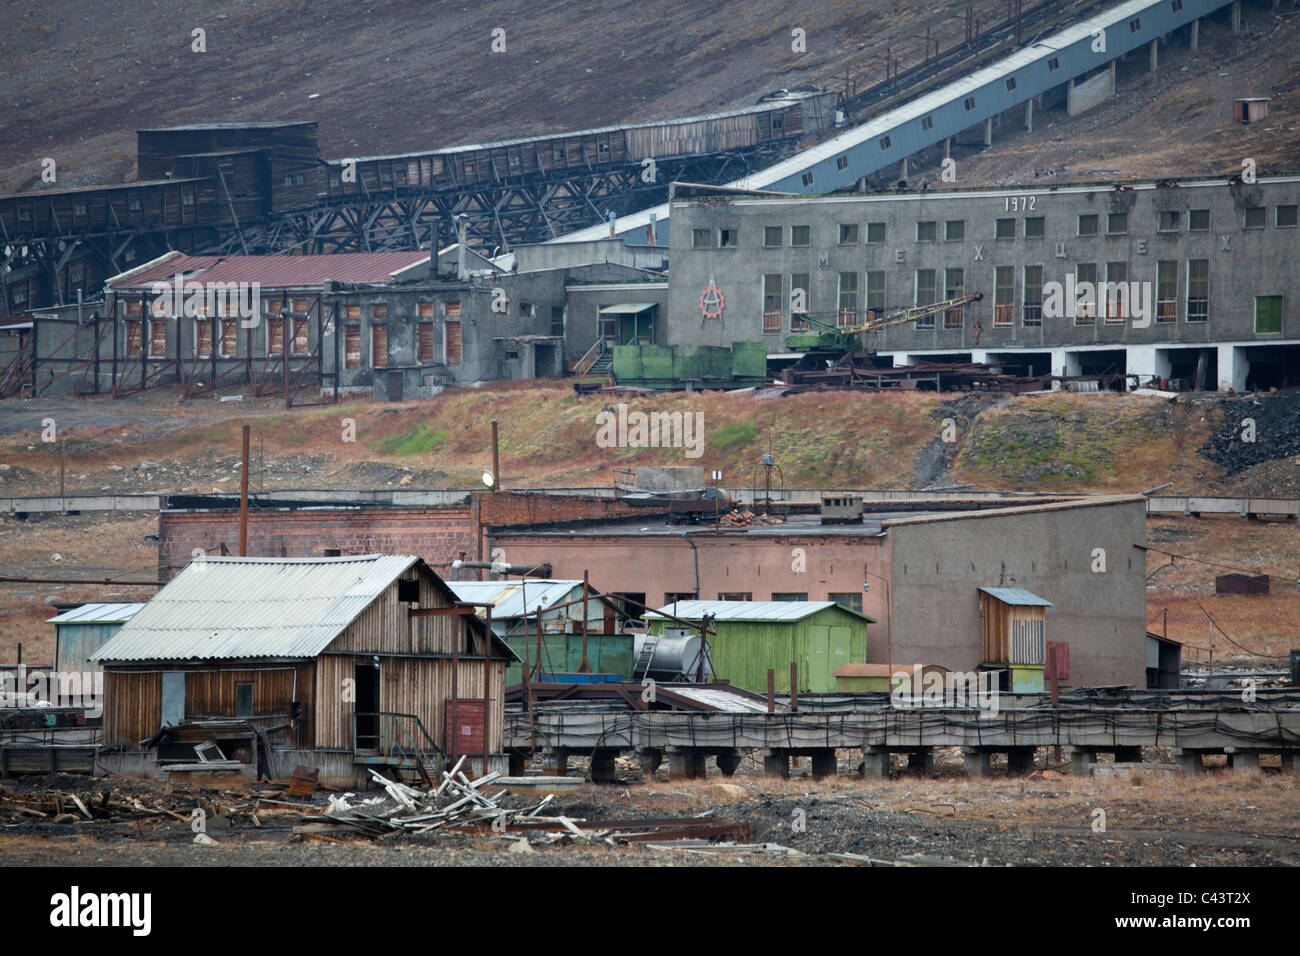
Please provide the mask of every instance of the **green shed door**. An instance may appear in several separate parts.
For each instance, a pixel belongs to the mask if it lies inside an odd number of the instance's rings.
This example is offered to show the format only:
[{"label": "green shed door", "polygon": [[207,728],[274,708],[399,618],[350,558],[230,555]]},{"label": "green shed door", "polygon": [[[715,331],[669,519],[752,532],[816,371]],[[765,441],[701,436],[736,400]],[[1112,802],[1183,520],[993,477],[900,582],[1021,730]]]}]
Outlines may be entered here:
[{"label": "green shed door", "polygon": [[807,650],[808,672],[807,678],[799,681],[809,692],[818,692],[829,690],[831,668],[830,665],[831,657],[829,652],[831,627],[824,625],[809,625],[808,630],[808,646]]},{"label": "green shed door", "polygon": [[852,630],[849,626],[841,625],[829,627],[829,669],[826,690],[829,691],[833,689],[835,671],[842,666],[851,662],[851,638]]}]

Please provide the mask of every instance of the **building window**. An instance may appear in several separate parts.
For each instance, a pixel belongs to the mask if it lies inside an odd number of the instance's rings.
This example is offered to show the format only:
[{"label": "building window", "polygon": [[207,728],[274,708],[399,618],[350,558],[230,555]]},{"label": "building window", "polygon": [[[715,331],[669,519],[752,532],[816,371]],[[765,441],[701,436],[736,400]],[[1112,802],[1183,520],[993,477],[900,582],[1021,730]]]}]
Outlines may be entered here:
[{"label": "building window", "polygon": [[1117,284],[1127,283],[1127,263],[1123,261],[1113,261],[1106,264],[1106,282],[1108,287],[1105,297],[1105,324],[1123,324],[1127,319],[1125,303],[1117,294]]},{"label": "building window", "polygon": [[1006,90],[1009,92],[1017,90],[1017,79],[1013,76],[1006,79],[1005,84]]},{"label": "building window", "polygon": [[791,331],[805,331],[809,328],[806,318],[811,309],[809,284],[809,274],[790,274],[790,291]]},{"label": "building window", "polygon": [[459,367],[461,363],[462,343],[462,335],[461,322],[457,320],[444,320],[444,346],[445,364],[452,367]]},{"label": "building window", "polygon": [[1099,217],[1095,214],[1084,214],[1078,216],[1077,234],[1081,237],[1091,237],[1098,235],[1099,221]]},{"label": "building window", "polygon": [[1266,222],[1266,207],[1248,207],[1245,211],[1245,229],[1264,229]]},{"label": "building window", "polygon": [[1076,288],[1086,282],[1092,284],[1093,290],[1092,295],[1076,300],[1075,309],[1075,326],[1090,326],[1095,323],[1096,311],[1096,296],[1095,285],[1097,278],[1097,265],[1090,263],[1078,263],[1076,267]]},{"label": "building window", "polygon": [[765,226],[764,233],[763,246],[769,248],[780,248],[782,245],[782,239],[783,231],[781,226]]},{"label": "building window", "polygon": [[[936,301],[936,269],[918,269],[915,273],[915,306],[933,305]],[[935,321],[933,314],[916,320],[915,325],[916,330],[934,329]]]},{"label": "building window", "polygon": [[435,315],[434,303],[430,302],[419,302],[417,305],[417,315],[421,318],[431,318]]},{"label": "building window", "polygon": [[791,247],[806,247],[810,245],[810,226],[807,225],[791,226]]},{"label": "building window", "polygon": [[1136,17],[1129,21],[1130,32],[1134,33],[1139,32],[1141,28],[1141,22],[1140,17]]},{"label": "building window", "polygon": [[1026,217],[1024,221],[1024,234],[1025,238],[1043,238],[1045,235],[1045,217]]},{"label": "building window", "polygon": [[1180,225],[1180,212],[1171,210],[1166,210],[1159,213],[1158,226],[1158,231],[1163,232],[1175,232],[1179,231]]},{"label": "building window", "polygon": [[125,315],[132,316],[137,316],[141,314],[141,303],[137,300],[126,300],[123,302]]},{"label": "building window", "polygon": [[[128,200],[128,209],[132,212],[140,212],[142,208],[142,202],[140,196],[131,196]],[[30,210],[28,215],[30,219]]]},{"label": "building window", "polygon": [[710,248],[712,245],[712,233],[711,229],[705,228],[701,229],[697,228],[692,230],[692,248]]},{"label": "building window", "polygon": [[965,237],[965,224],[964,220],[947,220],[945,224],[945,241],[962,241]]},{"label": "building window", "polygon": [[[947,268],[945,272],[945,287],[944,300],[950,300],[964,296],[964,270],[960,268]],[[959,329],[963,327],[964,321],[964,306],[958,306],[944,311],[944,329]]]},{"label": "building window", "polygon": [[916,226],[916,242],[932,242],[936,240],[937,232],[937,221],[929,220],[931,221],[917,221]]},{"label": "building window", "polygon": [[1043,272],[1043,267],[1038,265],[1024,267],[1022,315],[1022,326],[1027,327],[1041,327]]},{"label": "building window", "polygon": [[1283,296],[1255,296],[1255,330],[1256,334],[1275,333],[1280,333],[1283,327],[1282,316]]},{"label": "building window", "polygon": [[884,312],[885,296],[885,272],[880,270],[866,272],[865,308],[877,316]]},{"label": "building window", "polygon": [[1189,210],[1188,227],[1188,231],[1199,232],[1207,232],[1210,228],[1210,211],[1206,209]]},{"label": "building window", "polygon": [[125,323],[125,352],[128,357],[132,357],[139,356],[141,352],[141,322],[138,320],[127,320]]},{"label": "building window", "polygon": [[721,228],[719,231],[719,248],[736,248],[738,244],[738,231],[734,228]]},{"label": "building window", "polygon": [[869,244],[883,244],[886,240],[886,222],[869,222],[867,225],[867,231],[866,242]]},{"label": "building window", "polygon": [[309,353],[309,335],[308,318],[292,318],[293,334],[291,345],[291,353],[297,355],[305,355]]},{"label": "building window", "polygon": [[1123,235],[1127,234],[1128,217],[1127,213],[1109,213],[1107,219],[1107,235]]},{"label": "building window", "polygon": [[687,601],[692,601],[697,599],[697,592],[693,591],[684,591],[682,592],[665,592],[664,601],[666,605],[671,605],[675,603]]},{"label": "building window", "polygon": [[807,592],[773,592],[770,600],[780,602],[794,602],[807,600]]},{"label": "building window", "polygon": [[345,307],[345,318],[351,320],[359,320],[361,317],[361,307],[358,305],[349,305]]},{"label": "building window", "polygon": [[839,605],[855,612],[862,613],[862,594],[859,592],[848,592],[844,593],[828,593],[828,599]]},{"label": "building window", "polygon": [[837,158],[837,169],[842,171],[848,167],[849,163],[848,156],[842,155]]},{"label": "building window", "polygon": [[1014,327],[1014,266],[996,266],[995,274],[994,327]]},{"label": "building window", "polygon": [[1295,228],[1297,225],[1298,206],[1294,204],[1290,205],[1280,205],[1276,208],[1275,219],[1275,223],[1278,228]]},{"label": "building window", "polygon": [[384,368],[388,366],[388,338],[386,325],[371,325],[371,350],[372,368]]},{"label": "building window", "polygon": [[563,337],[565,333],[564,320],[564,306],[551,306],[551,330],[550,334],[555,337]]},{"label": "building window", "polygon": [[1194,259],[1188,261],[1187,322],[1206,322],[1208,318],[1209,259]]},{"label": "building window", "polygon": [[837,320],[840,327],[848,327],[857,324],[858,296],[858,274],[854,272],[840,272],[839,277],[839,307]]},{"label": "building window", "polygon": [[235,687],[235,717],[253,717],[253,682],[236,682]]},{"label": "building window", "polygon": [[535,307],[533,303],[521,300],[518,302],[518,313],[520,317],[535,317]]},{"label": "building window", "polygon": [[1163,260],[1158,262],[1157,271],[1157,312],[1156,321],[1162,323],[1171,323],[1176,320],[1177,308],[1177,261]]},{"label": "building window", "polygon": [[880,149],[883,151],[887,151],[891,149],[891,138],[888,136],[884,136],[879,141]]},{"label": "building window", "polygon": [[995,222],[995,239],[1000,240],[1013,240],[1016,236],[1016,220],[1013,218],[998,218]]},{"label": "building window", "polygon": [[182,191],[182,206],[195,206],[195,195],[192,189],[187,188]]},{"label": "building window", "polygon": [[780,333],[782,329],[783,311],[783,301],[782,278],[781,274],[764,274],[763,279],[763,333]]},{"label": "building window", "polygon": [[163,319],[150,320],[149,357],[165,357],[167,352],[167,320]]},{"label": "building window", "polygon": [[74,203],[74,216],[87,216],[87,204],[83,202]]},{"label": "building window", "polygon": [[922,118],[921,124],[924,131],[929,131],[933,129],[933,119],[930,115]]},{"label": "building window", "polygon": [[1171,4],[1172,12],[1176,13],[1181,11],[1183,8],[1183,0],[1171,0]]},{"label": "building window", "polygon": [[[388,314],[388,308],[387,304],[381,303],[372,304],[372,317],[378,319],[383,318],[387,318]],[[295,300],[294,307],[294,311],[306,311],[305,306],[305,300]],[[298,305],[299,301],[303,302],[304,308],[300,309]]]},{"label": "building window", "polygon": [[234,319],[222,319],[220,326],[219,356],[224,357],[235,357],[237,353],[237,338],[238,322]]},{"label": "building window", "polygon": [[718,592],[718,600],[723,601],[752,601],[752,592]]},{"label": "building window", "polygon": [[1059,58],[1054,56],[1047,61],[1049,70],[1051,73],[1060,69]]},{"label": "building window", "polygon": [[974,96],[964,98],[963,104],[966,111],[971,111],[975,109],[976,101]]},{"label": "building window", "polygon": [[284,321],[279,319],[275,319],[267,323],[267,355],[283,355]]},{"label": "building window", "polygon": [[812,171],[803,172],[802,178],[801,176],[802,183],[805,187],[812,186],[814,182],[814,175]]},{"label": "building window", "polygon": [[839,224],[839,244],[844,245],[857,244],[859,237],[859,230],[857,224]]},{"label": "building window", "polygon": [[448,302],[444,303],[444,316],[459,316],[461,313],[461,304],[458,300],[454,302]]}]

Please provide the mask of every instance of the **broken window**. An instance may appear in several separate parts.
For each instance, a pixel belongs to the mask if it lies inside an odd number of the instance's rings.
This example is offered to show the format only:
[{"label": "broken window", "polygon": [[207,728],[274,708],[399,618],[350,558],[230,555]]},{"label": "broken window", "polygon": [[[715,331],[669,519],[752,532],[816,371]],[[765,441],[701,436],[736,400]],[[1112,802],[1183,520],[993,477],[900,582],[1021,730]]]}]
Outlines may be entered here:
[{"label": "broken window", "polygon": [[790,274],[790,293],[791,331],[806,331],[809,326],[805,320],[807,315],[811,311],[809,281],[809,274]]},{"label": "broken window", "polygon": [[842,592],[838,593],[828,593],[828,599],[839,605],[855,612],[862,613],[862,594],[859,592]]},{"label": "broken window", "polygon": [[137,320],[127,320],[125,323],[125,352],[128,357],[138,356],[141,351],[141,322]]},{"label": "broken window", "polygon": [[734,228],[721,228],[719,231],[719,248],[736,248],[738,244],[738,230]]},{"label": "broken window", "polygon": [[682,601],[692,601],[697,599],[697,592],[693,591],[687,591],[683,592],[665,592],[664,600],[666,605],[670,605]]},{"label": "broken window", "polygon": [[237,338],[238,322],[233,319],[226,319],[221,321],[219,352],[220,357],[234,357],[237,353]]},{"label": "broken window", "polygon": [[[947,268],[945,272],[945,287],[944,300],[962,297],[964,293],[964,270],[960,268]],[[964,306],[960,306],[944,310],[944,329],[959,329],[963,327],[964,321]]]},{"label": "broken window", "polygon": [[195,334],[194,340],[195,356],[201,358],[209,358],[212,354],[213,339],[211,322],[207,319],[196,319],[194,323]]},{"label": "broken window", "polygon": [[[915,306],[933,305],[936,301],[936,269],[918,269],[915,273]],[[935,320],[933,314],[916,320],[915,328],[919,330],[935,328]]]},{"label": "broken window", "polygon": [[359,325],[349,324],[344,327],[344,368],[352,370],[361,368],[361,331]]},{"label": "broken window", "polygon": [[1187,322],[1207,322],[1208,316],[1209,261],[1205,259],[1193,259],[1188,262]]},{"label": "broken window", "polygon": [[151,320],[150,327],[149,356],[154,357],[165,357],[167,350],[167,320]]},{"label": "broken window", "polygon": [[1042,265],[1024,266],[1022,314],[1022,326],[1027,327],[1041,327],[1043,269]]},{"label": "broken window", "polygon": [[995,271],[994,327],[1014,327],[1014,266],[996,266]]},{"label": "broken window", "polygon": [[966,111],[970,111],[974,110],[976,103],[975,97],[971,96],[964,99],[963,104]]},{"label": "broken window", "polygon": [[1076,290],[1085,283],[1092,284],[1093,292],[1089,295],[1080,296],[1076,299],[1075,308],[1075,326],[1087,326],[1095,324],[1096,308],[1096,300],[1095,285],[1097,278],[1097,267],[1095,263],[1078,263],[1076,267]]},{"label": "broken window", "polygon": [[1178,270],[1176,261],[1168,260],[1158,261],[1157,272],[1157,312],[1156,321],[1162,323],[1171,323],[1176,320],[1177,304],[1177,278]]},{"label": "broken window", "polygon": [[783,308],[782,279],[781,274],[764,274],[763,279],[763,333],[778,333],[782,330]]},{"label": "broken window", "polygon": [[292,320],[293,334],[291,349],[293,354],[302,355],[309,354],[309,337],[308,318],[295,318]]},{"label": "broken window", "polygon": [[838,170],[843,170],[847,168],[849,164],[848,156],[840,155],[836,161]]},{"label": "broken window", "polygon": [[1127,319],[1125,303],[1119,296],[1116,286],[1127,282],[1127,263],[1123,261],[1113,261],[1106,264],[1106,282],[1108,286],[1105,304],[1105,324],[1123,324]]},{"label": "broken window", "polygon": [[284,321],[277,319],[270,321],[267,325],[267,355],[279,355],[283,354],[284,345],[283,341],[284,335]]},{"label": "broken window", "polygon": [[1172,210],[1167,210],[1159,212],[1158,227],[1159,232],[1175,232],[1179,230],[1180,226],[1180,212]]},{"label": "broken window", "polygon": [[885,271],[880,270],[866,272],[866,286],[865,305],[867,309],[877,315],[883,312],[885,301]]},{"label": "broken window", "polygon": [[1017,90],[1017,82],[1016,77],[1013,76],[1006,79],[1005,84],[1006,90],[1009,92]]},{"label": "broken window", "polygon": [[923,131],[929,131],[933,129],[933,120],[932,116],[926,116],[922,118],[921,123]]},{"label": "broken window", "polygon": [[858,224],[839,224],[839,245],[857,244],[859,236]]},{"label": "broken window", "polygon": [[842,327],[851,326],[857,323],[858,293],[858,276],[856,272],[840,272],[839,277],[839,300],[838,325]]},{"label": "broken window", "polygon": [[423,364],[429,364],[434,362],[434,326],[432,322],[422,322],[418,324],[417,335],[417,347],[418,361]]},{"label": "broken window", "polygon": [[814,182],[814,175],[812,171],[803,172],[801,179],[804,186],[812,186]]},{"label": "broken window", "polygon": [[889,151],[892,145],[890,136],[884,136],[879,141],[880,147],[882,151]]}]

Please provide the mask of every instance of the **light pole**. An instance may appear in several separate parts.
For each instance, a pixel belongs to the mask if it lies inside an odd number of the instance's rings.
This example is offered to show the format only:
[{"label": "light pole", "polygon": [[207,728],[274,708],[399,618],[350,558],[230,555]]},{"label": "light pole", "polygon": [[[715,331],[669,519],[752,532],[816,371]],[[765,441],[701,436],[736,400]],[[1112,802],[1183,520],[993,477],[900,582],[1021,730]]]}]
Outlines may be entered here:
[{"label": "light pole", "polygon": [[[892,619],[889,592],[889,580],[882,576],[864,569],[864,574],[882,581],[885,586],[884,596],[887,640],[887,660],[890,673],[890,678],[892,682],[893,669],[892,664]],[[864,583],[864,592],[869,591],[869,585]]]}]

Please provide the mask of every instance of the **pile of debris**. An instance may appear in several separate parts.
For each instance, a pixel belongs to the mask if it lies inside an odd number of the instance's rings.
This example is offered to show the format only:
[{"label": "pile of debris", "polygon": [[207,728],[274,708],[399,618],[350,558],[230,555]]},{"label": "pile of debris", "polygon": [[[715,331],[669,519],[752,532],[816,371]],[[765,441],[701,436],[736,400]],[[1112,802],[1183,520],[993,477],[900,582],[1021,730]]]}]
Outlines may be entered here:
[{"label": "pile of debris", "polygon": [[767,514],[757,515],[747,509],[743,510],[736,508],[724,514],[718,519],[717,524],[721,526],[732,527],[742,527],[755,524],[762,525],[775,525],[787,523],[784,516]]},{"label": "pile of debris", "polygon": [[200,810],[205,819],[223,817],[233,824],[244,822],[254,827],[263,827],[262,818],[269,814],[310,811],[310,806],[279,799],[284,793],[281,785],[268,784],[254,790],[210,791],[201,795],[189,792],[189,787],[165,790],[134,781],[123,787],[81,788],[81,793],[71,789],[43,789],[20,793],[0,788],[0,822],[52,823],[61,824],[117,823],[164,818],[191,824]]},{"label": "pile of debris", "polygon": [[371,769],[371,775],[387,794],[356,801],[352,793],[329,797],[329,805],[322,815],[306,818],[293,831],[297,835],[336,839],[330,835],[349,831],[379,838],[401,834],[426,834],[436,830],[493,835],[518,842],[543,843],[578,840],[604,843],[676,840],[709,841],[752,838],[752,825],[710,820],[711,810],[696,817],[594,821],[576,817],[540,815],[555,797],[551,793],[532,807],[508,808],[501,804],[509,789],[501,789],[493,795],[487,792],[501,776],[496,770],[471,781],[461,770],[464,756],[449,773],[444,770],[439,787],[426,792],[387,779]]}]

